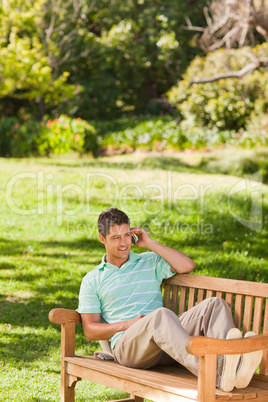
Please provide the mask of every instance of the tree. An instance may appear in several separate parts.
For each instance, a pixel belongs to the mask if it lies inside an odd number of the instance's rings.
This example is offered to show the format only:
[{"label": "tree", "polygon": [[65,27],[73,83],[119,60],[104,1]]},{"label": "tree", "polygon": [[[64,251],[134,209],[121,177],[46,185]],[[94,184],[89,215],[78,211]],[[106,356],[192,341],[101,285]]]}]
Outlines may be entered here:
[{"label": "tree", "polygon": [[[181,130],[188,130],[194,132],[194,128],[199,127],[217,130],[235,130],[244,129],[253,113],[257,114],[266,113],[268,106],[268,73],[267,68],[262,67],[243,77],[235,76],[236,72],[242,71],[244,65],[250,65],[252,58],[252,54],[257,60],[268,59],[268,44],[264,43],[252,49],[248,47],[244,47],[240,49],[220,49],[213,52],[209,52],[205,57],[196,57],[190,64],[181,81],[169,91],[168,96],[171,103],[178,108],[182,115],[184,120],[180,123]],[[211,78],[206,80],[204,78],[206,75]],[[221,77],[225,79],[218,79]]]},{"label": "tree", "polygon": [[240,48],[246,45],[255,46],[258,41],[255,30],[260,35],[263,41],[268,41],[268,0],[212,0],[210,7],[204,7],[204,14],[206,19],[207,27],[194,27],[188,17],[187,20],[188,24],[187,28],[191,30],[197,30],[203,33],[197,36],[197,40],[201,48],[206,52],[212,51],[222,47],[231,48]]},{"label": "tree", "polygon": [[[235,48],[241,48],[247,45],[253,46],[258,42],[268,41],[268,0],[213,0],[209,7],[204,7],[204,12],[207,24],[205,28],[193,26],[189,18],[187,20],[187,29],[192,30],[196,30],[203,33],[196,36],[196,39],[201,48],[206,52],[211,52],[223,47],[228,49]],[[248,50],[248,63],[243,66],[240,70],[221,73],[208,77],[197,78],[191,81],[191,84],[212,82],[227,78],[241,78],[257,69],[268,65],[268,57],[258,58],[254,52]]]},{"label": "tree", "polygon": [[[87,118],[112,117],[126,112],[139,113],[153,106],[151,101],[161,97],[171,85],[173,85],[185,70],[189,62],[200,50],[195,47],[192,41],[192,34],[181,27],[187,12],[195,23],[202,24],[204,19],[200,11],[206,0],[187,0],[180,2],[176,0],[123,0],[38,0],[30,2],[23,0],[5,0],[0,7],[1,32],[0,47],[0,57],[5,66],[2,71],[6,84],[2,91],[5,101],[11,98],[23,102],[38,102],[42,114],[47,113],[56,115],[66,113]],[[16,65],[16,72],[9,70],[5,58],[10,63]]]},{"label": "tree", "polygon": [[[185,69],[190,59],[200,51],[191,44],[191,34],[181,28],[186,12],[190,9],[194,20],[200,22],[200,2],[196,0],[190,0],[180,3],[176,0],[169,0],[165,2],[161,0],[127,0],[123,2],[119,0],[110,1],[102,0],[89,2],[84,0],[80,0],[75,7],[72,1],[62,0],[58,2],[51,2],[46,14],[46,27],[51,26],[51,41],[56,42],[59,52],[53,65],[58,66],[59,70],[67,69],[70,73],[69,82],[80,85],[83,89],[75,99],[68,107],[74,113],[79,113],[83,118],[118,115],[125,111],[139,112],[144,110],[152,99],[159,98],[171,85],[175,83]],[[62,11],[59,15],[58,7]],[[75,32],[79,35],[70,34]]]},{"label": "tree", "polygon": [[53,69],[49,62],[49,58],[40,39],[40,26],[42,19],[42,14],[43,0],[36,1],[33,6],[25,0],[11,0],[8,2],[3,2],[0,11],[1,20],[0,55],[0,72],[1,76],[0,85],[0,98],[6,98],[33,101],[39,104],[41,117],[45,114],[45,104],[56,105],[67,97],[73,96],[75,86],[67,84],[68,72],[63,72],[59,75],[55,77]]}]

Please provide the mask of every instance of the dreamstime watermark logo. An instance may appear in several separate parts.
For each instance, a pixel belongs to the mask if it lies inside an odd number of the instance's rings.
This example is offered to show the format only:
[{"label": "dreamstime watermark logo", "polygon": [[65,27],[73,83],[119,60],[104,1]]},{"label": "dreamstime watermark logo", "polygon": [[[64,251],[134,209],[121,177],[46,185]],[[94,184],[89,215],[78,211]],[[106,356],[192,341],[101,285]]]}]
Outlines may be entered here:
[{"label": "dreamstime watermark logo", "polygon": [[[58,183],[54,175],[41,170],[37,172],[22,172],[11,177],[6,186],[6,202],[11,211],[18,215],[29,216],[39,216],[52,215],[56,217],[56,226],[61,227],[64,223],[68,232],[74,232],[82,234],[89,234],[93,229],[84,220],[81,224],[78,218],[80,214],[98,216],[100,212],[96,200],[103,199],[110,205],[125,211],[131,217],[135,216],[136,221],[141,212],[151,218],[150,231],[156,233],[158,229],[172,234],[173,230],[195,232],[206,234],[213,233],[213,226],[205,220],[211,204],[211,199],[207,204],[207,193],[215,189],[214,184],[190,183],[177,184],[171,171],[166,172],[165,180],[160,183],[123,183],[111,175],[103,172],[95,173],[86,173],[81,184],[71,183],[66,184]],[[261,172],[246,179],[240,179],[227,191],[229,212],[233,217],[243,225],[258,232],[262,231],[262,181]],[[195,215],[195,219],[190,219],[190,223],[157,222],[154,218],[164,210],[179,216]],[[250,213],[246,216],[240,211],[237,203],[244,191],[247,203],[251,203]],[[24,205],[19,201],[17,196],[24,187],[32,193],[31,201],[28,205]]]}]

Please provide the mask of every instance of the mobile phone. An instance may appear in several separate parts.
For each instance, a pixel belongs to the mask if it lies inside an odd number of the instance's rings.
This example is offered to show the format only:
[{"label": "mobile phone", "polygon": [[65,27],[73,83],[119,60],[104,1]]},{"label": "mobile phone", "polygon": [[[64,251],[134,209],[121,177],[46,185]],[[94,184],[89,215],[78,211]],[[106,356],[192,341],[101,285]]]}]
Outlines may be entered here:
[{"label": "mobile phone", "polygon": [[138,241],[138,236],[135,234],[131,236],[131,240],[134,245],[136,245]]}]

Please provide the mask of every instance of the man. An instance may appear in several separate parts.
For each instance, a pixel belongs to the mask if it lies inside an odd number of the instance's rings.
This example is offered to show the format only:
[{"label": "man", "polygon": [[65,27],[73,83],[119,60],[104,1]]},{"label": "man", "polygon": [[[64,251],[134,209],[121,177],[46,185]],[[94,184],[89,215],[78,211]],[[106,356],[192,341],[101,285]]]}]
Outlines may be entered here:
[{"label": "man", "polygon": [[[136,227],[130,228],[130,222],[128,216],[122,211],[112,208],[100,214],[98,221],[99,239],[104,245],[107,253],[103,258],[101,264],[83,278],[79,296],[79,306],[77,310],[81,315],[85,336],[90,340],[110,340],[113,357],[118,363],[130,367],[146,369],[157,365],[178,362],[194,374],[198,376],[198,358],[186,352],[185,347],[186,340],[192,335],[201,335],[214,338],[225,339],[242,338],[241,332],[235,327],[230,309],[226,302],[220,298],[210,298],[178,316],[170,310],[163,307],[160,286],[163,279],[170,277],[176,273],[190,273],[194,268],[195,264],[188,256],[181,252],[166,246],[152,239],[143,228]],[[218,356],[217,379],[217,386],[225,391],[231,391],[234,387],[242,388],[248,385],[262,357],[262,352],[256,352],[244,355]],[[137,237],[136,247],[146,247],[150,252],[138,254],[131,251],[133,236]],[[249,333],[244,336],[256,335]]]}]

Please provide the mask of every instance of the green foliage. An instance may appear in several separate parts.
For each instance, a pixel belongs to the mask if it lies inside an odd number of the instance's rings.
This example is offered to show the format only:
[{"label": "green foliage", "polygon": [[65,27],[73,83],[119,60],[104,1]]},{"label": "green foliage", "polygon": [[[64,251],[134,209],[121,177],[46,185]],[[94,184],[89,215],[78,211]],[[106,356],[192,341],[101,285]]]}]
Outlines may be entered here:
[{"label": "green foliage", "polygon": [[211,128],[195,126],[185,129],[185,122],[170,116],[166,115],[161,117],[146,116],[116,119],[106,122],[93,122],[100,136],[99,144],[102,149],[110,152],[127,153],[139,149],[147,151],[160,151],[170,149],[178,150],[191,149],[195,149],[214,148],[223,144],[230,145],[237,145],[245,147],[253,147],[256,145],[264,145],[268,144],[267,135],[264,130],[258,134],[257,130],[253,136],[244,130],[237,133],[235,130],[220,130],[216,127]]},{"label": "green foliage", "polygon": [[[81,118],[73,119],[65,115],[61,115],[58,119],[43,121],[41,125],[40,135],[37,141],[38,152],[40,155],[59,154],[69,153],[71,150],[81,153],[85,151],[89,152],[94,150],[95,155],[96,141],[96,133],[94,127]],[[85,148],[85,137],[87,147]]]},{"label": "green foliage", "polygon": [[[195,127],[207,127],[211,129],[215,128],[219,130],[238,130],[245,127],[249,119],[251,114],[257,107],[260,109],[267,108],[268,78],[268,73],[267,69],[263,69],[241,79],[222,79],[213,83],[197,84],[191,84],[191,80],[212,76],[216,74],[239,70],[246,64],[250,62],[249,48],[226,50],[221,49],[209,54],[205,57],[197,57],[192,61],[183,78],[185,78],[168,92],[169,101],[179,109],[183,116],[184,120],[181,124],[181,130],[191,130]],[[259,57],[263,57],[268,55],[268,44],[264,44],[256,47],[253,51]]]},{"label": "green foliage", "polygon": [[[49,156],[53,154],[65,154],[73,151],[79,154],[90,153],[95,157],[101,154],[120,153],[130,153],[136,150],[149,151],[179,150],[192,149],[212,149],[224,144],[227,145],[247,147],[264,146],[268,145],[267,124],[267,118],[265,114],[259,118],[255,117],[247,127],[247,130],[237,132],[233,130],[220,130],[215,127],[211,129],[197,126],[182,132],[182,123],[169,114],[161,117],[151,116],[134,116],[130,118],[125,117],[106,121],[94,121],[90,124],[81,118],[72,118],[66,115],[62,115],[55,119],[46,119],[40,123],[25,116],[24,119],[8,118],[0,120],[0,142],[1,156],[23,157],[32,155]],[[226,173],[231,173],[228,167]],[[222,171],[224,174],[224,166]]]},{"label": "green foliage", "polygon": [[[27,0],[4,2],[0,12],[0,25],[3,35],[0,41],[0,59],[3,63],[5,81],[2,96],[21,97],[40,104],[42,114],[44,106],[48,115],[56,117],[63,113],[73,116],[80,116],[85,119],[100,117],[113,117],[133,111],[140,113],[150,100],[159,98],[177,79],[185,69],[190,59],[199,53],[192,40],[192,33],[182,28],[185,23],[185,14],[196,24],[203,23],[203,15],[200,11],[205,1],[198,1],[187,0],[178,4],[177,0],[157,1],[116,0],[112,2],[105,0],[94,2],[82,0],[78,3],[74,0],[68,1],[50,2],[46,0],[37,0],[33,6],[29,6]],[[8,71],[6,65],[16,65],[16,71]]]},{"label": "green foliage", "polygon": [[63,101],[74,96],[75,86],[67,83],[69,73],[65,70],[60,73],[55,75],[55,70],[51,65],[51,54],[42,42],[41,33],[44,0],[35,1],[34,7],[24,0],[16,1],[12,0],[9,2],[4,2],[0,11],[0,26],[2,35],[0,38],[0,74],[2,78],[0,82],[0,99],[6,97],[23,100],[27,100],[38,103],[42,102],[44,106],[49,104],[51,108]]},{"label": "green foliage", "polygon": [[179,150],[183,145],[183,137],[179,131],[177,122],[178,121],[166,118],[158,118],[154,117],[140,122],[136,120],[136,126],[133,128],[126,128],[126,130],[114,132],[105,136],[100,145],[105,148],[112,147],[127,151],[127,150],[132,151],[138,148],[146,150],[162,150],[168,147],[172,147]]},{"label": "green foliage", "polygon": [[22,157],[34,155],[37,155],[38,151],[37,150],[37,136],[40,131],[40,123],[35,120],[29,119],[24,120],[26,121],[20,121],[15,124],[12,128],[11,134],[12,133],[10,145],[10,155],[14,157]]},{"label": "green foliage", "polygon": [[73,119],[65,115],[63,115],[56,119],[39,122],[35,120],[26,118],[24,120],[13,118],[7,118],[0,120],[0,146],[1,152],[0,156],[7,156],[20,157],[34,155],[48,156],[51,154],[63,154],[72,151],[83,153],[91,152],[95,156],[97,156],[98,145],[96,131],[94,127],[86,121],[79,118]]},{"label": "green foliage", "polygon": [[247,134],[248,132],[247,138],[248,142],[253,145],[254,144],[265,146],[267,146],[268,144],[268,110],[267,113],[253,113],[250,120],[247,125]]},{"label": "green foliage", "polygon": [[28,156],[32,155],[37,154],[37,145],[36,141],[37,135],[40,131],[40,123],[34,120],[29,120],[26,116],[24,120],[9,117],[0,120],[0,156],[9,157],[19,157]]},{"label": "green foliage", "polygon": [[14,117],[9,117],[4,119],[0,119],[0,156],[4,157],[12,155],[11,154],[11,144],[13,132],[13,127],[17,124],[19,124],[19,120]]}]

